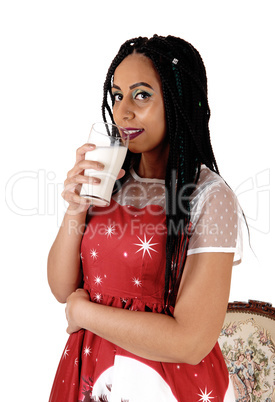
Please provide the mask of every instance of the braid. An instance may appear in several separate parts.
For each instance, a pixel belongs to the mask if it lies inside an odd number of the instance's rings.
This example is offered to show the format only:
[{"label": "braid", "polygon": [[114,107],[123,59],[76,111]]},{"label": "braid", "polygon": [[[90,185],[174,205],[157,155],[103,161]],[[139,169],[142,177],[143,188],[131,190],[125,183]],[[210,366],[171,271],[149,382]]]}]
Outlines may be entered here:
[{"label": "braid", "polygon": [[[113,107],[113,100],[111,92],[112,79],[116,68],[126,57],[134,52],[143,54],[152,61],[160,77],[166,114],[167,134],[169,145],[169,153],[165,177],[166,195],[166,223],[167,227],[165,280],[164,301],[167,306],[167,310],[169,314],[169,307],[174,305],[177,292],[187,255],[188,243],[190,236],[190,197],[200,174],[200,165],[204,164],[214,171],[219,173],[217,165],[211,145],[208,125],[210,116],[207,93],[207,80],[204,64],[197,50],[190,44],[182,39],[171,36],[165,37],[154,35],[151,39],[140,37],[128,40],[121,46],[117,55],[112,62],[109,69],[105,80],[102,106],[102,115],[106,123],[106,111],[113,122],[112,110],[108,102],[108,94],[111,98]],[[128,150],[123,167],[127,172],[140,156],[132,153]],[[120,180],[121,184],[125,180],[126,175]]]}]

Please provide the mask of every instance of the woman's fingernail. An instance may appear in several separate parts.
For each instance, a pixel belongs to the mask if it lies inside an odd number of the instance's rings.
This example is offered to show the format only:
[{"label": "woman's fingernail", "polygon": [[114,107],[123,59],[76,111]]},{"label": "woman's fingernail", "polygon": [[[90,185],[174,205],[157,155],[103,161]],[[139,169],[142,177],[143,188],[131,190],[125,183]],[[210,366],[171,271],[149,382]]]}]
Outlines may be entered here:
[{"label": "woman's fingernail", "polygon": [[104,165],[103,164],[98,162],[97,165],[99,170],[103,170],[104,169]]}]

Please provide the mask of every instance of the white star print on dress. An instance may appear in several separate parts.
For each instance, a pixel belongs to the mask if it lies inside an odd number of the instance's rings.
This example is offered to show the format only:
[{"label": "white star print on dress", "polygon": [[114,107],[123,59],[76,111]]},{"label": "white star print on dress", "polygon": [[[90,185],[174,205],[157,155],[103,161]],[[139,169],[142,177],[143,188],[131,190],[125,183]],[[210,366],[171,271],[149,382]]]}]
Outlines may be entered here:
[{"label": "white star print on dress", "polygon": [[102,284],[102,278],[100,276],[96,276],[94,280],[95,284],[99,285]]},{"label": "white star print on dress", "polygon": [[100,302],[102,299],[102,295],[100,293],[96,293],[94,296],[94,300],[98,302]]},{"label": "white star print on dress", "polygon": [[142,250],[143,250],[143,254],[142,256],[143,258],[146,251],[149,255],[151,259],[152,257],[150,253],[150,250],[156,252],[156,253],[158,252],[151,247],[158,244],[159,243],[150,243],[152,239],[155,236],[152,236],[147,242],[146,235],[145,233],[144,235],[144,240],[142,240],[137,236],[141,243],[141,244],[134,243],[136,244],[134,245],[140,246],[140,249],[136,251],[136,253]]},{"label": "white star print on dress", "polygon": [[63,355],[64,358],[66,359],[66,357],[70,354],[67,352],[71,351],[67,348],[65,348]]},{"label": "white star print on dress", "polygon": [[139,280],[139,278],[134,277],[132,281],[133,281],[134,285],[138,287],[141,287],[142,282]]},{"label": "white star print on dress", "polygon": [[215,398],[210,396],[210,394],[214,391],[209,391],[211,392],[207,393],[207,388],[206,386],[204,393],[200,388],[201,394],[199,394],[197,395],[201,397],[201,399],[199,399],[199,401],[204,402],[211,402],[210,400]]},{"label": "white star print on dress", "polygon": [[96,250],[94,249],[92,250],[90,250],[90,254],[93,259],[97,259],[98,258],[98,254]]},{"label": "white star print on dress", "polygon": [[113,225],[109,225],[111,226],[107,226],[105,233],[105,236],[106,234],[108,238],[115,233],[115,226]]},{"label": "white star print on dress", "polygon": [[84,349],[84,352],[83,352],[85,356],[90,356],[91,352],[91,348],[88,346],[87,345]]}]

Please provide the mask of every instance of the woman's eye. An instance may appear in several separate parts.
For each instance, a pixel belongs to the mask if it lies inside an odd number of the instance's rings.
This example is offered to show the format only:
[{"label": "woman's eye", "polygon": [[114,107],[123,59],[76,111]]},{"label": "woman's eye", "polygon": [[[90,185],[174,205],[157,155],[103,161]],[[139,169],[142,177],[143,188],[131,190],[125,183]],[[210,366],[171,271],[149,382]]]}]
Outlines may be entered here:
[{"label": "woman's eye", "polygon": [[116,94],[113,94],[113,98],[115,102],[121,101],[123,98],[122,94],[118,93],[114,93]]},{"label": "woman's eye", "polygon": [[141,91],[135,94],[135,99],[140,100],[144,100],[149,98],[153,95],[145,91]]}]

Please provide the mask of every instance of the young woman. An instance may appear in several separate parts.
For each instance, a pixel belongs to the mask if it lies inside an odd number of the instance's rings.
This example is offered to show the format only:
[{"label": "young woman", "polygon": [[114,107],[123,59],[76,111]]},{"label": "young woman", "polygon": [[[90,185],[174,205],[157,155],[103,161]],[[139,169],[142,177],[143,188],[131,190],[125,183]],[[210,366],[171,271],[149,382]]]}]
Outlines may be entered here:
[{"label": "young woman", "polygon": [[118,181],[110,206],[106,208],[92,208],[78,195],[81,184],[90,180],[82,174],[85,168],[102,168],[97,161],[85,161],[85,152],[95,149],[93,145],[85,144],[77,150],[75,164],[66,179],[63,197],[69,204],[63,223],[49,254],[48,265],[49,285],[58,301],[66,303],[67,331],[70,335],[58,368],[49,401],[166,401],[235,401],[226,366],[217,342],[226,312],[229,295],[232,265],[240,260],[240,211],[236,197],[220,176],[210,142],[208,124],[210,113],[207,97],[207,83],[205,69],[199,53],[186,41],[171,36],[161,37],[156,35],[150,39],[140,37],[124,43],[110,66],[104,86],[103,119],[107,121],[106,112],[113,122],[131,131],[129,149],[123,168],[125,175]]}]

